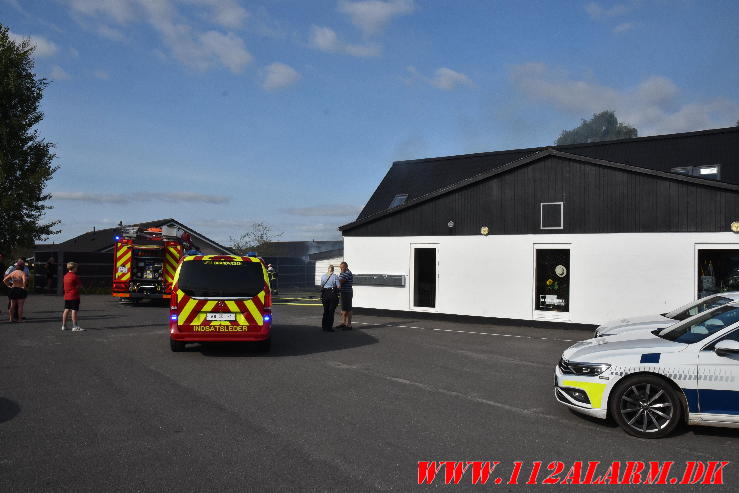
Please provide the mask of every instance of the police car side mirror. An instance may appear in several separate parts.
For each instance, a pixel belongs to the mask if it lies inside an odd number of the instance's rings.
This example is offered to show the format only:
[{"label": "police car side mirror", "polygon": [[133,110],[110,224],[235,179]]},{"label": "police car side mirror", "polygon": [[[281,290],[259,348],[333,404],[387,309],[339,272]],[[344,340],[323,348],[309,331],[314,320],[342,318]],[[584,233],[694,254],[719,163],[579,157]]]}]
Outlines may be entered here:
[{"label": "police car side mirror", "polygon": [[714,351],[718,356],[722,356],[739,355],[739,342],[732,340],[724,340],[717,343],[714,347]]}]

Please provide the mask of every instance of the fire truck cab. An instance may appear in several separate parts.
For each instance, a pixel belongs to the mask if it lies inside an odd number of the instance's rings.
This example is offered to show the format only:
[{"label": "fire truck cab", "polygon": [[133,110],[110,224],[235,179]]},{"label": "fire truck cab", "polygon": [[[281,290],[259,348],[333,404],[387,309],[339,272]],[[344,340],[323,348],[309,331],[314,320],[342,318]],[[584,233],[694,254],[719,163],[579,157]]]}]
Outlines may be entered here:
[{"label": "fire truck cab", "polygon": [[187,233],[178,236],[177,231],[170,228],[153,228],[143,229],[137,226],[121,227],[115,239],[112,293],[114,297],[131,299],[135,301],[143,299],[169,299],[172,292],[172,283],[177,266],[186,249],[190,247]]}]

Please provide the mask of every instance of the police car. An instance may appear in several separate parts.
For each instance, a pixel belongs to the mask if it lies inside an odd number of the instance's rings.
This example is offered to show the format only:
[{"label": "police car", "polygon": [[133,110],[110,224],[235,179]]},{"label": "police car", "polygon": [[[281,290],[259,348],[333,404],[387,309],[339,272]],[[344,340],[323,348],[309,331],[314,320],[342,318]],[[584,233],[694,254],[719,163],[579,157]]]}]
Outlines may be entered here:
[{"label": "police car", "polygon": [[562,404],[577,412],[603,419],[611,416],[628,434],[645,438],[657,438],[669,435],[680,423],[715,426],[739,427],[739,301],[714,308],[666,328],[643,332],[636,336],[625,334],[586,340],[578,343],[565,350],[555,370],[555,397]]},{"label": "police car", "polygon": [[636,333],[659,328],[663,328],[715,307],[739,300],[739,291],[710,295],[666,313],[626,318],[608,322],[596,328],[594,337],[601,337],[630,332]]}]

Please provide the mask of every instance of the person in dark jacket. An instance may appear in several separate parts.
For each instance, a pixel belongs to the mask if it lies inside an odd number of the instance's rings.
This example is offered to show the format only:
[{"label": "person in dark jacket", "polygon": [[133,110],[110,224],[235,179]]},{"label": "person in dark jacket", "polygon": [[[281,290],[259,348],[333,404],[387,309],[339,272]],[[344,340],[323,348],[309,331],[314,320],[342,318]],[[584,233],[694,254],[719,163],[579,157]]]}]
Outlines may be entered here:
[{"label": "person in dark jacket", "polygon": [[338,298],[340,286],[339,279],[334,273],[334,265],[329,265],[326,273],[321,278],[321,299],[323,306],[322,328],[324,331],[333,332],[333,326],[335,313],[338,303]]}]

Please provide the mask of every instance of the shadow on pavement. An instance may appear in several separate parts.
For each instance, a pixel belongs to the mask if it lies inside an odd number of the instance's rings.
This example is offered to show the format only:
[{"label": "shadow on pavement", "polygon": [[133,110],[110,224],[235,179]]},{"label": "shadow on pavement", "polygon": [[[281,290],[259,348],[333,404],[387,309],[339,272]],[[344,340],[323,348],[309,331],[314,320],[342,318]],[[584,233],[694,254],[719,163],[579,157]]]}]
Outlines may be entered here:
[{"label": "shadow on pavement", "polygon": [[204,356],[221,357],[274,357],[297,356],[334,351],[339,351],[378,343],[376,338],[357,329],[349,331],[323,332],[320,327],[300,325],[280,325],[273,328],[272,335],[271,351],[267,353],[259,353],[256,343],[201,343],[188,345],[186,350],[191,352],[200,351]]},{"label": "shadow on pavement", "polygon": [[0,397],[0,423],[8,421],[12,419],[20,413],[20,406],[14,401],[4,398]]},{"label": "shadow on pavement", "polygon": [[[60,321],[61,315],[61,309],[57,315],[58,316],[50,317],[34,317],[32,314],[25,319],[26,322],[47,322]],[[101,320],[121,318],[115,315],[102,315],[94,316],[84,315],[80,314],[80,323],[83,319],[86,320]]]},{"label": "shadow on pavement", "polygon": [[397,317],[403,320],[402,324],[407,325],[425,320],[444,321],[462,323],[479,324],[501,326],[556,329],[565,329],[584,330],[591,331],[595,329],[596,325],[587,324],[511,319],[486,317],[436,313],[430,312],[413,312],[365,308],[359,308],[355,307],[353,311],[354,315],[366,315],[381,318],[390,318]]}]

